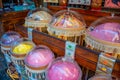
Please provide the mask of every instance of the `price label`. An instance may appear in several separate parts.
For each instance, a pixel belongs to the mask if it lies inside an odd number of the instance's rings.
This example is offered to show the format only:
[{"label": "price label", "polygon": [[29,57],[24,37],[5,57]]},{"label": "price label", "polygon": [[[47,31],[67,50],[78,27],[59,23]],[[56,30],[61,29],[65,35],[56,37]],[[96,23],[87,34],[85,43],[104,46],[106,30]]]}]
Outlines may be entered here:
[{"label": "price label", "polygon": [[66,47],[65,52],[65,57],[69,57],[73,59],[74,59],[76,46],[76,43],[75,43],[68,41],[67,40],[66,45],[65,49]]},{"label": "price label", "polygon": [[44,2],[56,3],[58,3],[58,0],[44,0]]},{"label": "price label", "polygon": [[79,0],[69,0],[69,4],[78,4],[77,1]]},{"label": "price label", "polygon": [[106,55],[108,54],[101,53],[99,57],[96,71],[97,74],[110,74],[110,76],[113,70],[114,65],[116,61],[116,59],[114,57],[110,56]]},{"label": "price label", "polygon": [[29,40],[32,40],[32,33],[33,29],[32,28],[28,28],[28,36]]}]

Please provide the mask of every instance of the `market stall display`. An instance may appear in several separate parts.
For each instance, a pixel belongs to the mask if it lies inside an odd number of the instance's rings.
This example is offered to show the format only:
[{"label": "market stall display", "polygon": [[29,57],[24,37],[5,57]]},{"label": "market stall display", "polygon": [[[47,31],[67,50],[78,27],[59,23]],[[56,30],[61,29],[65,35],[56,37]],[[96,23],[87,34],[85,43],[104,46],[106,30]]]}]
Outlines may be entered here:
[{"label": "market stall display", "polygon": [[[89,49],[87,49],[77,45],[75,53],[75,59],[79,65],[84,66],[83,68],[86,69],[87,67],[88,71],[86,73],[86,70],[82,70],[84,71],[82,72],[86,74],[82,76],[82,79],[84,80],[85,78],[89,78],[94,75],[94,73],[96,70],[96,66],[100,53]],[[63,56],[65,51],[64,52],[65,47],[64,44],[65,46],[65,41],[63,40],[61,40],[55,37],[53,37],[47,34],[43,34],[42,32],[33,31],[33,34],[35,37],[33,37],[33,41],[34,40],[36,44],[42,44],[48,46],[49,46],[50,49],[58,56]],[[114,65],[112,75],[118,77],[118,80],[119,80],[120,76],[119,75],[120,70],[119,69],[120,65],[119,64],[119,60],[117,59],[115,63],[115,67]],[[22,34],[22,35],[27,36],[27,28],[23,27],[25,26],[20,25],[18,26],[16,26],[16,31],[17,31]],[[92,71],[93,75],[91,73],[91,69],[93,72]],[[21,33],[21,30],[25,30],[23,31]],[[36,37],[38,36],[40,36],[40,38]]]},{"label": "market stall display", "polygon": [[86,25],[84,20],[82,16],[76,12],[68,9],[69,10],[62,10],[57,12],[53,17],[51,21],[48,25],[48,29],[47,29],[49,34],[58,38],[65,39],[63,40],[68,40],[74,42],[75,42],[82,45],[83,43],[83,39],[82,37],[84,36],[82,36],[85,30]]},{"label": "market stall display", "polygon": [[[87,43],[87,47],[91,48],[91,50],[84,48],[78,45],[77,44],[76,51],[75,59],[80,66],[82,66],[83,75],[82,76],[82,80],[87,80],[92,76],[96,69],[96,65],[99,59],[101,59],[99,63],[103,63],[105,64],[109,63],[103,58],[103,56],[100,57],[101,54],[99,52],[107,53],[116,57],[118,57],[119,53],[116,54],[117,50],[120,50],[116,48],[115,47],[114,52],[116,52],[111,54],[111,48],[107,49],[110,50],[110,54],[109,52],[102,51],[102,50],[107,47],[103,47],[102,49],[97,49],[93,46],[89,45],[89,43]],[[31,31],[32,36],[33,36],[31,40],[32,40],[37,44],[41,44],[49,46],[52,50],[57,56],[61,56],[64,55],[64,45],[66,41],[59,39],[56,38],[38,31],[34,30],[35,31]],[[7,30],[15,30],[21,34],[21,35],[25,36],[29,33],[26,32],[28,28],[24,27],[23,23],[15,25],[16,22],[22,23],[17,20],[18,19],[20,20],[25,17],[22,15],[27,15],[23,13],[25,12],[24,11],[22,12],[13,12],[10,14],[8,14],[9,12],[2,13],[5,14],[1,16],[2,23],[1,24],[1,29],[3,28]],[[80,9],[80,7],[85,8],[85,6],[78,5],[74,4],[68,4],[69,7],[71,7],[71,9],[76,11],[82,14],[86,21],[88,26],[92,21],[94,21],[98,18],[103,16],[107,16],[111,14],[108,11],[112,9],[114,7],[110,8],[108,8],[112,6],[110,2],[110,5],[107,7],[106,7],[106,11],[98,11],[84,10]],[[118,78],[115,80],[119,80],[120,76],[120,66],[119,62],[120,63],[119,59],[117,59],[113,62],[116,64],[112,67],[114,68],[110,71],[114,71],[110,74],[113,76]],[[61,2],[57,3],[49,3],[48,2],[47,7],[54,12],[61,10],[65,7],[59,3]],[[117,0],[111,0],[116,6],[117,5],[119,4],[116,2],[120,2]],[[103,3],[105,1],[105,3],[110,0],[104,0],[103,0],[102,5],[102,8],[106,6]],[[116,32],[116,38],[111,40],[117,40],[118,42],[118,37]],[[107,71],[107,69],[103,67],[104,68],[99,68],[102,69],[105,71]],[[115,21],[112,23],[116,23],[117,21],[117,19],[112,20]],[[101,23],[105,24],[106,21],[102,20],[104,21],[99,24],[101,25]],[[42,0],[41,1],[36,4],[42,4]],[[109,43],[114,47],[112,42]],[[91,0],[84,0],[85,2],[87,1],[91,1]],[[78,1],[76,0],[68,0],[71,1]],[[64,1],[65,0],[58,0],[60,1]],[[100,42],[99,42],[95,44],[102,43]],[[100,7],[101,9],[101,4],[100,2]],[[109,20],[110,19],[108,17],[107,20]],[[47,0],[45,1],[49,1],[51,0]],[[91,2],[96,1],[94,0]],[[108,22],[109,23],[111,21],[108,21]],[[92,30],[93,28],[89,29]],[[89,41],[92,42],[93,40]],[[79,3],[80,0],[78,0]],[[98,0],[95,0],[97,1],[98,3]],[[98,37],[97,37],[98,39],[100,38]],[[112,65],[110,64],[109,64],[110,66]],[[99,6],[99,5],[95,5],[98,6]],[[118,10],[119,12],[119,7]],[[118,15],[120,14],[115,14]],[[108,40],[107,43],[109,40],[108,38]],[[95,51],[92,50],[97,50]],[[17,13],[17,15],[15,14]],[[109,26],[111,26],[110,24]],[[105,34],[107,34],[106,32]],[[101,48],[100,46],[99,48]],[[91,79],[93,79],[92,77]],[[46,6],[46,3],[45,4]],[[11,27],[12,26],[14,27]],[[118,32],[119,34],[119,31]],[[102,32],[101,33],[102,35]],[[2,80],[2,77],[1,78]]]},{"label": "market stall display", "polygon": [[26,74],[28,75],[29,79],[30,80],[45,80],[45,74],[46,70],[51,62],[52,62],[54,58],[54,54],[53,53],[48,47],[43,45],[40,45],[38,46],[30,52],[29,53],[26,57],[25,60],[25,64]]}]

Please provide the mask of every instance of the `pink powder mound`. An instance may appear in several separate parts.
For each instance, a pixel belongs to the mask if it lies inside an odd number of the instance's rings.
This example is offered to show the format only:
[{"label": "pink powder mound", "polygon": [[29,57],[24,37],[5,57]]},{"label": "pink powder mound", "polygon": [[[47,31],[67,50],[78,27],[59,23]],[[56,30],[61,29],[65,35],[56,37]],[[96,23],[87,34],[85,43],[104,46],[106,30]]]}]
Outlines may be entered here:
[{"label": "pink powder mound", "polygon": [[40,46],[36,48],[32,51],[26,56],[25,61],[26,65],[36,68],[36,67],[40,67],[47,66],[49,63],[53,61],[54,56],[51,50],[48,48],[42,46],[41,48]]},{"label": "pink powder mound", "polygon": [[99,25],[95,27],[93,31],[89,32],[90,35],[95,38],[98,39],[102,40],[116,43],[120,43],[120,24],[118,23],[105,23],[100,25]]},{"label": "pink powder mound", "polygon": [[74,63],[66,61],[61,61],[63,60],[59,61],[58,61],[51,66],[50,67],[48,70],[47,76],[48,80],[79,80],[80,76],[78,75],[81,75],[79,69]]}]

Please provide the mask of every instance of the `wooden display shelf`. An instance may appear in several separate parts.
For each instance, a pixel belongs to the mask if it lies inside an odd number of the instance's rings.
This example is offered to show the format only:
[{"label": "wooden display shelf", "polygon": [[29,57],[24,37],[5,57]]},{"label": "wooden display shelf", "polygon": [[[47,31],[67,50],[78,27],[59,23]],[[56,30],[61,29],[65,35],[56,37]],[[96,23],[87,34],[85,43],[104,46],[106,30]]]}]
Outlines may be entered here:
[{"label": "wooden display shelf", "polygon": [[[40,32],[35,30],[33,30],[33,41],[37,44],[39,45],[40,44],[48,46],[54,53],[60,56],[63,56],[65,52],[65,42],[67,41],[59,39],[49,35],[45,33]],[[98,60],[99,54],[99,53],[93,51],[86,48],[82,47],[78,45],[77,45],[76,49],[76,53],[75,58],[78,63],[79,64],[86,68],[88,68],[90,70],[95,71],[96,69],[96,65]],[[27,37],[27,27],[26,29],[23,25],[22,27],[22,24],[18,24],[18,26],[17,24],[15,30],[21,34],[22,36]],[[120,78],[120,60],[117,60],[115,64],[114,69],[112,74],[117,77]]]},{"label": "wooden display shelf", "polygon": [[14,30],[14,28],[15,24],[24,20],[27,15],[28,11],[29,10],[24,10],[26,11],[22,11],[14,12],[16,11],[6,12],[0,13],[0,34],[1,32],[0,36],[5,32],[10,30]]},{"label": "wooden display shelf", "polygon": [[4,22],[7,21],[11,20],[12,19],[21,18],[26,17],[29,10],[25,10],[23,11],[16,11],[18,12],[14,11],[8,12],[3,12],[1,15],[0,21]]}]

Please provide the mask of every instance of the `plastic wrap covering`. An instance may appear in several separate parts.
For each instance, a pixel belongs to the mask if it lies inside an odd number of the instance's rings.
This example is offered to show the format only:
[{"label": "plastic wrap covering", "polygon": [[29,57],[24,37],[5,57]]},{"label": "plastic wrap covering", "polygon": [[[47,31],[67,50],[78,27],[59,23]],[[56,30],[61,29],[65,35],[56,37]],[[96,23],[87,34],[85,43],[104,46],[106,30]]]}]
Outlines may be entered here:
[{"label": "plastic wrap covering", "polygon": [[25,61],[26,65],[37,68],[40,67],[47,66],[51,61],[52,63],[52,61],[54,58],[54,56],[52,52],[48,47],[41,45],[39,46],[38,46],[33,50],[26,56]]},{"label": "plastic wrap covering", "polygon": [[120,17],[114,17],[110,16],[112,17],[104,17],[99,19],[91,24],[91,25],[86,32],[86,41],[88,45],[92,46],[92,47],[97,49],[98,50],[99,50],[110,53],[120,53]]},{"label": "plastic wrap covering", "polygon": [[71,10],[62,10],[58,12],[57,12],[53,17],[51,22],[50,22],[48,26],[50,26],[48,28],[48,32],[51,33],[53,33],[57,35],[71,36],[75,36],[76,35],[77,36],[81,34],[79,33],[83,34],[80,32],[83,32],[86,26],[85,22],[82,16],[76,12]]},{"label": "plastic wrap covering", "polygon": [[[25,19],[25,27],[30,27],[36,29],[40,31],[44,31],[44,27],[45,29],[50,21],[51,21],[52,17],[52,12],[46,8],[42,7],[43,8],[38,8],[34,10],[32,10],[30,11]],[[43,28],[43,29],[42,30],[42,28]]]},{"label": "plastic wrap covering", "polygon": [[68,59],[69,60],[62,58],[57,58],[57,59],[53,61],[47,72],[47,79],[50,80],[81,80],[82,73],[80,68],[79,67],[76,62]]},{"label": "plastic wrap covering", "polygon": [[21,38],[21,35],[18,33],[13,31],[9,31],[4,34],[3,35],[1,38],[1,45],[6,46],[11,46],[12,42],[16,41],[17,39]]},{"label": "plastic wrap covering", "polygon": [[25,55],[32,50],[35,46],[35,44],[31,41],[26,38],[22,38],[18,40],[13,43],[11,49],[12,54],[19,55],[25,54]]}]

